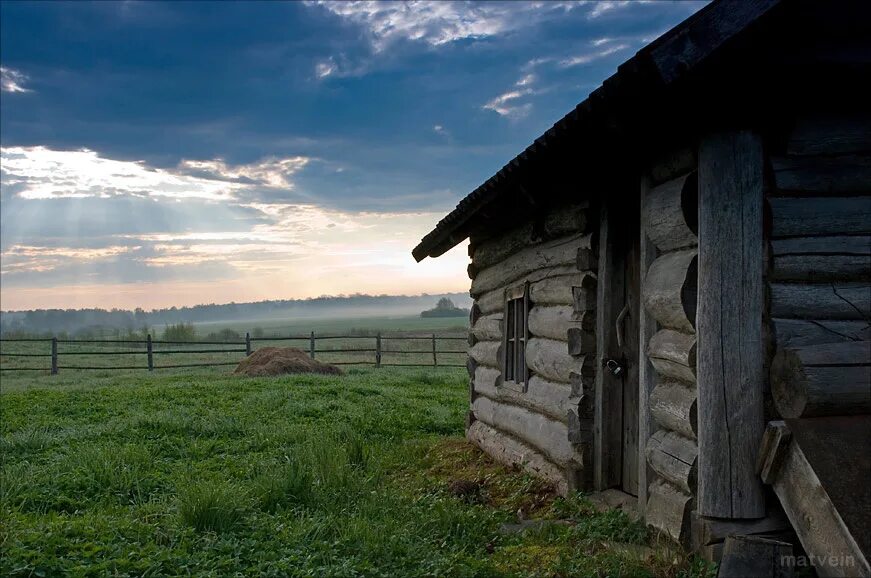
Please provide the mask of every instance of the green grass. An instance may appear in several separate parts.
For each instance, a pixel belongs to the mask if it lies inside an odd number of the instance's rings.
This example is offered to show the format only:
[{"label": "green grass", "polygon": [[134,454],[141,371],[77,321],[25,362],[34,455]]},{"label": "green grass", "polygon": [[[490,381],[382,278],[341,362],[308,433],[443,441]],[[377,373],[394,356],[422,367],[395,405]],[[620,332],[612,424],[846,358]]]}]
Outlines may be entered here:
[{"label": "green grass", "polygon": [[[375,365],[376,334],[382,333],[382,363],[429,365],[433,363],[431,335],[437,334],[437,362],[441,365],[464,365],[466,360],[467,318],[370,317],[369,318],[272,320],[231,323],[229,327],[239,332],[241,341],[221,345],[169,344],[154,343],[154,367],[184,364],[218,364],[215,369],[222,373],[245,356],[244,333],[260,326],[264,337],[254,339],[252,349],[272,346],[300,348],[308,352],[310,347],[309,333],[313,330],[318,336],[343,335],[349,338],[316,340],[316,359],[332,363]],[[108,368],[89,371],[117,374],[116,367],[137,367],[143,371],[147,368],[146,344],[82,343],[58,342],[60,372],[81,371],[66,367]],[[29,342],[4,341],[0,346],[0,367],[5,369],[20,368],[43,368],[46,374],[50,367],[51,341]],[[227,328],[228,324],[198,324],[197,340],[208,341],[208,333]],[[31,377],[38,372],[21,372],[3,371],[4,377],[16,382],[20,376]],[[217,353],[188,353],[193,350],[225,350]],[[300,337],[293,340],[273,341],[269,337]],[[16,357],[9,354],[26,354],[39,356]],[[91,352],[113,352],[109,354],[90,355]],[[163,354],[162,350],[182,353]]]},{"label": "green grass", "polygon": [[[155,374],[124,372],[105,376],[71,372],[57,376],[3,376],[0,391],[2,467],[0,471],[0,576],[110,575],[434,576],[701,576],[705,570],[619,512],[596,513],[580,495],[561,500],[542,482],[496,464],[461,439],[468,379],[463,370],[363,370],[340,377],[318,376],[242,379],[216,373]],[[500,524],[517,521],[518,511],[531,518],[562,518],[571,523],[518,534],[500,534]],[[475,490],[463,495],[454,490],[459,482]]]}]

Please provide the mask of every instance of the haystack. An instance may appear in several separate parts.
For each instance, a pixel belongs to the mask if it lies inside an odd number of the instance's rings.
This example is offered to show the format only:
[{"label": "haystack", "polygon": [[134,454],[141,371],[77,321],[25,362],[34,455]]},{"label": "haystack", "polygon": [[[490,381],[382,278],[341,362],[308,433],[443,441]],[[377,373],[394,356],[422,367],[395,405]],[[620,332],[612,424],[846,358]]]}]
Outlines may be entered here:
[{"label": "haystack", "polygon": [[241,361],[233,373],[238,375],[251,376],[274,376],[288,374],[311,373],[339,375],[343,372],[336,366],[318,361],[309,357],[308,353],[296,348],[265,347],[255,351],[249,356]]}]

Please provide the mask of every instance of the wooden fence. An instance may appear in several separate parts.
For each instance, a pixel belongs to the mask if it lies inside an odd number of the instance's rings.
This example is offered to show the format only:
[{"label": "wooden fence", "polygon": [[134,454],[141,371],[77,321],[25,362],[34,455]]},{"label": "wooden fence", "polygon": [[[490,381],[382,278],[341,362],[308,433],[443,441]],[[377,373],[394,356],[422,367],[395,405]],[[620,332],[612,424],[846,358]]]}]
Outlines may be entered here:
[{"label": "wooden fence", "polygon": [[[306,342],[309,355],[314,360],[318,354],[340,355],[351,354],[359,359],[326,362],[335,365],[373,365],[377,367],[401,366],[410,367],[465,367],[465,363],[457,363],[445,358],[467,353],[465,349],[439,347],[459,340],[466,341],[467,337],[453,335],[449,336],[432,334],[424,336],[394,335],[317,335],[312,331],[308,336],[252,337],[247,332],[244,341],[177,341],[155,340],[149,334],[146,340],[83,340],[50,338],[0,339],[0,371],[48,371],[54,376],[61,370],[148,370],[235,365],[243,358],[227,361],[196,363],[156,364],[154,360],[173,355],[240,353],[247,357],[254,351],[256,342]],[[83,356],[129,356],[135,359],[139,356],[145,356],[145,364],[107,365],[98,366],[77,364],[60,364],[61,359]],[[26,366],[4,367],[4,361],[17,358],[50,358],[50,366]],[[404,342],[424,342],[425,349],[383,348],[384,342]],[[347,340],[352,346],[317,349],[318,341]],[[2,351],[2,346],[9,343],[26,343],[29,351],[9,352]],[[391,363],[389,357],[409,355],[426,356],[427,362],[416,362],[400,356]],[[372,359],[360,359],[360,354],[372,354]],[[44,344],[48,350],[37,351]],[[80,346],[91,346],[82,350]]]}]

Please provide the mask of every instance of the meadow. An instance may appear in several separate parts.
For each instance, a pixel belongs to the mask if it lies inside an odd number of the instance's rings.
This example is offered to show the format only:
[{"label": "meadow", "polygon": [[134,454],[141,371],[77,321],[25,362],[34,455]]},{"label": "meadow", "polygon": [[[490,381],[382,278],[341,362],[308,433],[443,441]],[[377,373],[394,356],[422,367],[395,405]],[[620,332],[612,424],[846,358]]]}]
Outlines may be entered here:
[{"label": "meadow", "polygon": [[[196,364],[211,364],[224,369],[230,368],[245,356],[245,333],[251,334],[253,349],[274,346],[299,348],[309,352],[311,331],[316,334],[316,358],[329,363],[375,365],[376,335],[382,334],[382,364],[387,365],[433,365],[432,336],[436,334],[437,364],[443,366],[463,366],[466,359],[466,340],[468,323],[466,318],[421,318],[417,316],[371,317],[312,319],[277,319],[270,322],[256,321],[241,323],[192,323],[194,334],[187,337],[206,344],[177,342],[163,344],[158,341],[166,338],[161,327],[151,328],[150,332],[154,340],[154,366],[158,368]],[[59,365],[62,374],[68,368],[100,372],[100,368],[147,368],[145,334],[131,336],[105,336],[83,341],[79,338],[63,338],[58,343]],[[18,368],[50,368],[50,339],[39,341],[18,341],[5,339],[0,346],[0,368],[7,370]],[[20,376],[19,372],[4,371],[5,377]],[[113,340],[132,340],[123,344]],[[299,337],[292,340],[283,339],[289,336]]]},{"label": "meadow", "polygon": [[[55,376],[4,374],[0,390],[2,473],[0,480],[0,576],[104,575],[451,576],[702,576],[706,570],[619,512],[598,513],[580,496],[558,499],[546,485],[522,473],[498,466],[462,439],[468,379],[464,370],[351,369],[343,377],[288,376],[276,378],[237,378],[216,370],[166,373],[68,373]],[[500,532],[501,524],[518,522],[518,517],[563,520],[521,532]]]}]

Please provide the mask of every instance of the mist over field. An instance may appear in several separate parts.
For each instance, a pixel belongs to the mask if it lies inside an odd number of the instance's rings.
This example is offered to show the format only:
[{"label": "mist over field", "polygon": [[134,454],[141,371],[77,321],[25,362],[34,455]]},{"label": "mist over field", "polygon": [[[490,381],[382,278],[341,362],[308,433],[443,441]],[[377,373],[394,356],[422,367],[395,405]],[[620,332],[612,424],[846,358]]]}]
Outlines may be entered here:
[{"label": "mist over field", "polygon": [[[247,303],[207,304],[188,307],[173,307],[146,311],[140,308],[132,310],[114,309],[44,309],[0,312],[0,332],[7,334],[16,332],[29,333],[66,333],[73,334],[103,330],[131,330],[176,323],[191,323],[207,326],[232,323],[273,323],[278,321],[346,319],[376,317],[405,317],[418,316],[423,311],[431,308],[442,298],[449,298],[458,308],[468,308],[473,303],[467,293],[404,296],[380,295],[325,296],[311,299],[291,300],[275,300]],[[459,323],[465,323],[465,319],[459,319]]]}]

